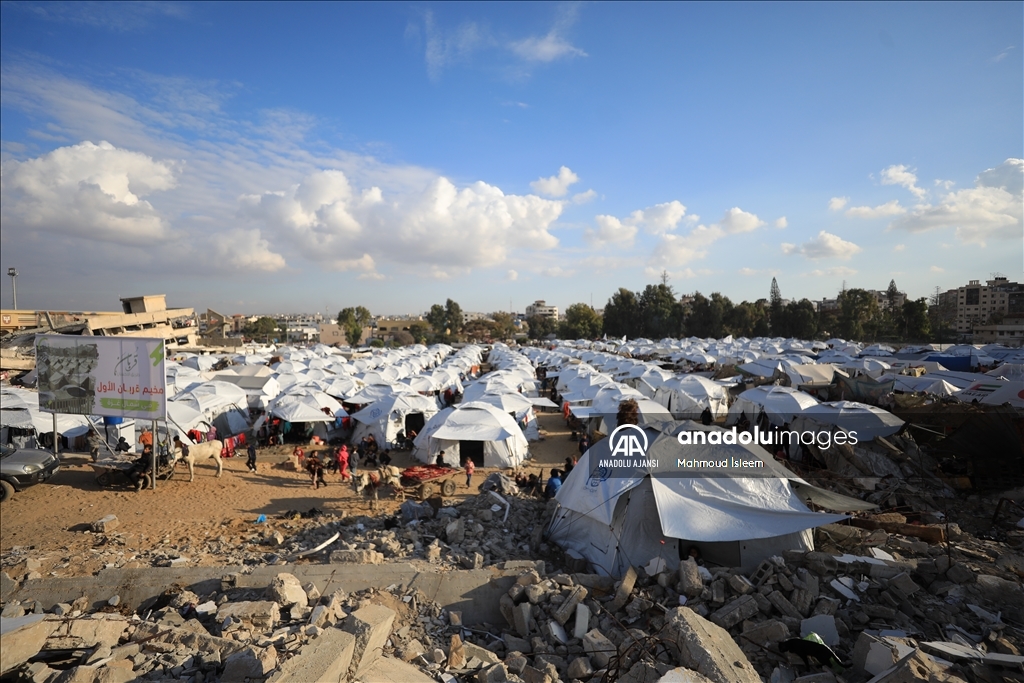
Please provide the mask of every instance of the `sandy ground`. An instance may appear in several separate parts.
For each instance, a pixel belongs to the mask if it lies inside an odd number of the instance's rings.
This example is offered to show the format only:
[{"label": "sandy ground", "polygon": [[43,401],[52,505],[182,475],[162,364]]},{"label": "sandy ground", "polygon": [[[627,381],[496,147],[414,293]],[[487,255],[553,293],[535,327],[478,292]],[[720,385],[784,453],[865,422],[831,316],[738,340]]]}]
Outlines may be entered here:
[{"label": "sandy ground", "polygon": [[[60,576],[92,575],[104,567],[103,560],[95,558],[98,536],[85,532],[89,524],[111,513],[118,517],[126,555],[158,547],[180,547],[208,537],[213,539],[252,529],[251,524],[260,515],[277,516],[288,511],[306,511],[315,506],[326,512],[344,511],[347,515],[373,514],[366,499],[355,494],[351,486],[341,484],[337,475],[327,474],[328,487],[312,490],[308,476],[293,469],[288,459],[292,446],[260,450],[257,474],[247,472],[244,456],[223,460],[224,474],[218,480],[213,462],[197,463],[195,480],[189,483],[187,469],[181,465],[172,481],[159,480],[155,491],[134,492],[126,482],[107,487],[98,486],[87,454],[64,454],[62,470],[48,482],[23,490],[4,503],[0,520],[0,550],[6,556],[19,546],[41,561],[43,576],[56,569]],[[532,458],[526,471],[540,474],[578,452],[559,412],[539,414],[542,441],[530,443]],[[474,489],[466,489],[464,475],[456,475],[458,500],[472,494],[492,469],[480,468],[474,476]],[[376,515],[392,511],[399,504],[391,498],[378,506]],[[392,464],[404,467],[415,463],[408,453],[400,453]],[[211,557],[208,564],[219,563]]]}]

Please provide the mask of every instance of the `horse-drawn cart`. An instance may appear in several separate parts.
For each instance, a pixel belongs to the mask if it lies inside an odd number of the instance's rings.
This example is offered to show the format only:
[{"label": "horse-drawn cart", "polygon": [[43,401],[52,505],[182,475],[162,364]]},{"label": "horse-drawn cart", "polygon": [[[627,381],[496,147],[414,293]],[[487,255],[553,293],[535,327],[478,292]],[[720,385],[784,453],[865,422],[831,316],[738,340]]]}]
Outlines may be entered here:
[{"label": "horse-drawn cart", "polygon": [[433,495],[439,490],[444,497],[451,497],[456,493],[457,485],[452,476],[462,471],[455,468],[433,465],[421,465],[407,468],[402,472],[401,479],[402,486],[410,493],[415,493],[421,500],[425,500]]},{"label": "horse-drawn cart", "polygon": [[[135,458],[108,458],[89,463],[96,473],[95,481],[99,485],[105,487],[113,486],[119,483],[130,486],[134,485],[130,473],[137,463]],[[174,476],[174,463],[169,462],[164,458],[159,458],[157,469],[157,478],[169,480]],[[152,471],[148,469],[142,474],[143,488],[152,488]]]}]

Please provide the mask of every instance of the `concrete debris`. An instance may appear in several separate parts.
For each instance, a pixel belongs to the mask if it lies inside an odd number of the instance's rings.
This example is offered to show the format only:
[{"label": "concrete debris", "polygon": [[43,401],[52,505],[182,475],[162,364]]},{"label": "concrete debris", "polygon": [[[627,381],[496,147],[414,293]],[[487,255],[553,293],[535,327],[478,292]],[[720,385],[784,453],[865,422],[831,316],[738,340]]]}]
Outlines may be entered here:
[{"label": "concrete debris", "polygon": [[[952,546],[939,546],[889,530],[908,523],[905,516],[874,515],[878,529],[830,524],[817,535],[818,551],[788,551],[753,568],[705,567],[692,559],[656,562],[628,569],[621,580],[593,573],[578,554],[555,555],[542,539],[547,504],[518,494],[497,482],[511,513],[491,510],[496,498],[485,492],[453,507],[406,501],[394,518],[331,516],[271,520],[258,534],[226,529],[223,537],[154,551],[136,561],[154,566],[210,556],[232,559],[214,580],[173,588],[134,614],[130,589],[118,587],[119,598],[41,604],[42,595],[3,603],[2,672],[42,683],[61,681],[181,680],[196,683],[235,680],[294,682],[315,680],[480,683],[636,681],[670,683],[818,683],[830,681],[894,683],[923,680],[1001,680],[985,671],[1022,671],[1024,643],[1015,624],[1024,623],[1023,558],[1003,545],[980,541],[951,527]],[[454,576],[463,568],[489,571],[491,615],[501,623],[480,623],[477,589],[459,591],[444,606],[406,582],[347,593],[290,568],[257,585],[246,575],[254,566],[275,565],[336,535],[338,542],[301,562],[373,566],[383,574],[398,563],[421,560],[419,569]],[[22,549],[12,549],[3,556],[5,597],[34,584],[28,576],[51,570]],[[846,669],[832,671],[812,654],[778,652],[780,642],[813,635],[832,648]],[[96,528],[102,553],[119,546],[116,524]],[[874,492],[895,495],[881,481]]]}]

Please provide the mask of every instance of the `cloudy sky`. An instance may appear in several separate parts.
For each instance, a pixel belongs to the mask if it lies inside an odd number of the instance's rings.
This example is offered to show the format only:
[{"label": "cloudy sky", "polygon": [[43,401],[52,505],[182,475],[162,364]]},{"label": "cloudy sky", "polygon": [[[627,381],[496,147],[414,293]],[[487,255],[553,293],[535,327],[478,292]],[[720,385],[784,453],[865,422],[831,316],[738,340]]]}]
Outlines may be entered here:
[{"label": "cloudy sky", "polygon": [[[1021,3],[914,4],[325,4],[6,2],[0,5],[2,184],[0,268],[17,267],[20,308],[116,310],[119,296],[166,292],[171,304],[226,312],[327,311],[362,304],[379,314],[418,312],[450,296],[468,310],[521,310],[536,298],[564,307],[579,300],[601,306],[619,286],[640,289],[666,271],[677,292],[720,291],[735,300],[765,298],[774,275],[785,297],[831,298],[842,286],[884,289],[891,278],[914,298],[1001,272],[1020,279],[1023,261],[1024,83]],[[10,278],[3,277],[0,306],[11,306]]]}]

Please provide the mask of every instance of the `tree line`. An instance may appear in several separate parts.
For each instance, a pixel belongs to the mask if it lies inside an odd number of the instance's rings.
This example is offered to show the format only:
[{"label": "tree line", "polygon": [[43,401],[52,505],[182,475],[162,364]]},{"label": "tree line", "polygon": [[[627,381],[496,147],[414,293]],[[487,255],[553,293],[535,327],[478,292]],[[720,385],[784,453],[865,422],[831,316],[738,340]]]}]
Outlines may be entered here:
[{"label": "tree line", "polygon": [[[784,302],[777,281],[773,278],[768,298],[735,303],[721,293],[678,295],[663,277],[662,283],[646,285],[642,292],[620,287],[609,299],[601,313],[583,302],[570,305],[560,320],[536,315],[526,319],[529,338],[541,340],[554,336],[565,339],[596,339],[603,336],[652,339],[694,337],[708,338],[769,336],[808,339],[835,337],[865,341],[928,342],[935,313],[931,316],[926,298],[902,301],[894,280],[890,283],[881,306],[873,292],[856,288],[841,290],[833,308],[816,307],[809,299]],[[485,318],[467,320],[461,306],[450,297],[444,304],[433,304],[423,320],[411,322],[409,328],[390,335],[395,345],[513,338],[518,329],[511,313],[495,312]],[[340,310],[336,320],[350,345],[359,345],[364,330],[374,322],[371,312],[361,305]],[[266,316],[247,326],[245,334],[255,338],[277,337],[282,326]],[[376,338],[374,345],[382,345],[386,342]]]}]

